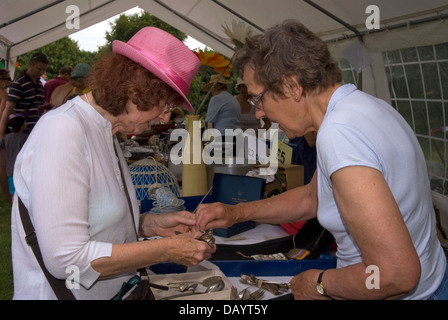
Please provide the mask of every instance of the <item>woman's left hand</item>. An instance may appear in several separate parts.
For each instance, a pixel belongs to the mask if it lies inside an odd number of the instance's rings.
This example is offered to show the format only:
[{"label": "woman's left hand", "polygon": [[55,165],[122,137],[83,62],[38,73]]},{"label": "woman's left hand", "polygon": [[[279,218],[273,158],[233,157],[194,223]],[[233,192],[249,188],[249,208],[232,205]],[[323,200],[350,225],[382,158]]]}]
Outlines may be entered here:
[{"label": "woman's left hand", "polygon": [[303,272],[293,277],[290,282],[291,288],[291,292],[294,296],[294,299],[299,300],[311,300],[324,298],[318,294],[316,289],[317,281],[319,274],[322,270],[311,269]]},{"label": "woman's left hand", "polygon": [[176,232],[184,233],[187,232],[193,228],[196,222],[195,217],[191,212],[185,211],[179,211],[181,212],[166,213],[157,215],[155,214],[148,214],[144,215],[143,228],[145,236],[155,236],[168,237],[176,235]]}]

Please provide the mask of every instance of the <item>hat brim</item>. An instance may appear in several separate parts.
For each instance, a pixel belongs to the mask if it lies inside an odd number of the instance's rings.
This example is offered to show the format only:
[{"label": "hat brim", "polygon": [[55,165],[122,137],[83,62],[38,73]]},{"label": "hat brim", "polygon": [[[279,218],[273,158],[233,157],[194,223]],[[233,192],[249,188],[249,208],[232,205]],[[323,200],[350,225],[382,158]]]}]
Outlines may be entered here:
[{"label": "hat brim", "polygon": [[147,58],[138,51],[128,44],[118,40],[113,40],[113,52],[120,54],[126,57],[139,64],[146,69],[151,72],[160,79],[166,83],[178,93],[180,94],[183,99],[182,106],[190,112],[194,113],[195,111],[191,104],[188,100],[186,96],[180,88],[168,77],[166,73],[161,70],[160,66],[155,63]]},{"label": "hat brim", "polygon": [[[200,89],[204,92],[208,92],[212,86],[213,86],[215,82],[209,82]],[[223,84],[228,85],[234,83],[230,81],[229,82],[225,81],[224,81],[219,81],[217,82]]]}]

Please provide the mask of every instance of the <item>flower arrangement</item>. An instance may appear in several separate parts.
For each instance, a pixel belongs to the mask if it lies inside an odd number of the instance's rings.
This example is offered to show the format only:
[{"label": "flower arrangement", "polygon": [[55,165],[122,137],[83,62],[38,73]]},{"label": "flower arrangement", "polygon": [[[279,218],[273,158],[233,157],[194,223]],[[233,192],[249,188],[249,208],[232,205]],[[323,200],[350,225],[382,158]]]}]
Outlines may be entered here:
[{"label": "flower arrangement", "polygon": [[199,59],[201,63],[201,68],[200,72],[204,72],[210,69],[217,73],[223,73],[223,77],[230,77],[230,72],[228,68],[230,61],[223,56],[215,52],[209,52],[205,53],[201,50],[198,52],[193,51]]},{"label": "flower arrangement", "polygon": [[227,24],[223,25],[222,25],[224,32],[229,38],[231,42],[235,45],[235,51],[236,51],[241,48],[244,44],[247,37],[248,37],[252,34],[252,30],[250,26],[246,26],[243,21],[237,22],[234,20],[232,20],[232,27],[230,28]]},{"label": "flower arrangement", "polygon": [[205,53],[201,50],[198,52],[193,51],[201,62],[201,66],[199,73],[201,76],[201,83],[204,76],[210,69],[219,74],[219,76],[214,84],[209,90],[199,106],[195,110],[195,114],[201,109],[214,87],[217,82],[223,77],[230,77],[231,62],[235,54],[244,44],[247,37],[251,35],[252,29],[243,22],[237,22],[233,19],[231,28],[226,24],[222,25],[224,32],[229,38],[229,40],[235,45],[235,52],[230,60],[229,60],[215,52],[209,52]]},{"label": "flower arrangement", "polygon": [[194,102],[195,114],[197,114],[201,110],[211,91],[207,92],[206,96],[203,98],[201,103],[199,105],[200,94],[202,85],[204,80],[208,79],[209,75],[215,73],[221,74],[226,77],[230,77],[230,67],[231,67],[229,59],[213,51],[209,52],[204,52],[200,49],[199,52],[193,51],[193,53],[197,56],[201,63],[201,66],[198,72],[199,80],[199,86],[197,89],[197,100],[195,104]]}]

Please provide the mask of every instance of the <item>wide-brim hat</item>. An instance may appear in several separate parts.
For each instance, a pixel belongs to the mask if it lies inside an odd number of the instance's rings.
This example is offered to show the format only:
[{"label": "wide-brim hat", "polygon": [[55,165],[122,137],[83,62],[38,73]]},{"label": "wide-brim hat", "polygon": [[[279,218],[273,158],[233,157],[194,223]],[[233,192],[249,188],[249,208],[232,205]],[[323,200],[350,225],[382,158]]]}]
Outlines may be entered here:
[{"label": "wide-brim hat", "polygon": [[[213,84],[217,82],[218,83],[226,84],[226,85],[234,83],[231,81],[227,81],[221,76],[217,74],[215,74],[211,76],[209,83],[205,84],[201,89],[202,91],[207,92],[208,92],[213,85]],[[219,81],[218,79],[219,77]]]},{"label": "wide-brim hat", "polygon": [[113,41],[113,52],[124,56],[139,64],[166,83],[182,96],[183,100],[182,106],[192,113],[194,109],[186,97],[192,82],[201,65],[200,61],[194,53],[178,39],[172,35],[160,29],[153,27],[145,27],[140,30],[126,43],[117,40]]}]

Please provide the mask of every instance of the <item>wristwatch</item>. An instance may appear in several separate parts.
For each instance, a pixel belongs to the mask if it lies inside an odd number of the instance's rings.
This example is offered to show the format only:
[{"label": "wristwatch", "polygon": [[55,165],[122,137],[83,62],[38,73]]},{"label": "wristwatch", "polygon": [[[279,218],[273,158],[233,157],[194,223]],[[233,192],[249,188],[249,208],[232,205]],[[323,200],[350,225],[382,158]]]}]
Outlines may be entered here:
[{"label": "wristwatch", "polygon": [[319,274],[316,286],[316,289],[319,294],[323,296],[329,297],[326,292],[326,290],[323,284],[322,277],[325,271],[323,271]]}]

